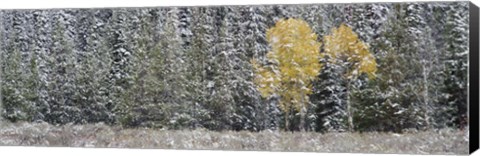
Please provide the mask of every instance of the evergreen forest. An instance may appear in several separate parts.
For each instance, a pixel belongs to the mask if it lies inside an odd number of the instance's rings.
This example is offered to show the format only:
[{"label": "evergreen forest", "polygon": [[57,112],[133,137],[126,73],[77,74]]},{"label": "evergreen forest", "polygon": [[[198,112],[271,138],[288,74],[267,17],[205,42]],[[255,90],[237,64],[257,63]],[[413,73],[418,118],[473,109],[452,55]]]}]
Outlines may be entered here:
[{"label": "evergreen forest", "polygon": [[0,67],[1,91],[0,120],[12,122],[45,122],[53,125],[102,123],[129,128],[147,127],[154,129],[183,130],[204,129],[212,131],[246,131],[257,132],[267,130],[324,132],[402,132],[406,130],[463,129],[468,125],[467,111],[469,35],[469,21],[468,2],[401,3],[321,4],[164,7],[68,9],[0,10]]}]

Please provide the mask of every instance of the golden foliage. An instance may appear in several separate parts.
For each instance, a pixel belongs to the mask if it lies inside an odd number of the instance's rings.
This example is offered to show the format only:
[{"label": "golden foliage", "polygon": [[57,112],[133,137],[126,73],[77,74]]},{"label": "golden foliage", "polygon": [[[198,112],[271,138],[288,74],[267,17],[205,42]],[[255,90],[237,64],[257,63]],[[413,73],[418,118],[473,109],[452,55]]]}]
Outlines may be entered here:
[{"label": "golden foliage", "polygon": [[319,62],[320,53],[319,52],[320,44],[317,40],[317,36],[305,21],[297,19],[284,19],[277,22],[274,27],[268,30],[266,35],[272,49],[265,58],[272,64],[263,66],[255,59],[251,61],[253,65],[256,75],[254,81],[257,85],[263,97],[267,97],[276,94],[281,96],[280,107],[285,112],[290,111],[291,106],[299,110],[304,107],[308,99],[307,95],[311,93],[311,81],[314,80],[319,73],[321,66]]},{"label": "golden foliage", "polygon": [[353,69],[346,75],[355,77],[362,73],[368,74],[369,78],[374,78],[377,70],[377,66],[376,61],[373,55],[369,51],[368,46],[359,39],[357,34],[350,28],[343,23],[339,28],[332,28],[332,34],[324,37],[324,44],[325,54],[329,56],[334,63],[338,59],[344,59],[349,62],[353,63]]}]

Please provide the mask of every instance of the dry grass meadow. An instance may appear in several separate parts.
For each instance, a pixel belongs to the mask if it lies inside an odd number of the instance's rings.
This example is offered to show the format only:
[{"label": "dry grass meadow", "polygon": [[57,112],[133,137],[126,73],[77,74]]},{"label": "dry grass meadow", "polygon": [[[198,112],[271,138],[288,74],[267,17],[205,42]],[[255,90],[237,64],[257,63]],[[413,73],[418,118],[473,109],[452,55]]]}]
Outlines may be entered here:
[{"label": "dry grass meadow", "polygon": [[123,129],[119,127],[111,127],[103,124],[54,126],[44,123],[10,123],[2,122],[0,126],[0,146],[53,146],[113,148],[149,148],[172,149],[218,150],[278,151],[324,152],[347,153],[373,153],[430,154],[468,154],[468,137],[465,131],[446,130],[402,133],[404,134],[384,133],[329,133],[325,134],[310,132],[296,133],[273,131],[251,132],[244,131],[238,132],[229,131],[218,132],[203,130],[182,130],[136,129]]}]

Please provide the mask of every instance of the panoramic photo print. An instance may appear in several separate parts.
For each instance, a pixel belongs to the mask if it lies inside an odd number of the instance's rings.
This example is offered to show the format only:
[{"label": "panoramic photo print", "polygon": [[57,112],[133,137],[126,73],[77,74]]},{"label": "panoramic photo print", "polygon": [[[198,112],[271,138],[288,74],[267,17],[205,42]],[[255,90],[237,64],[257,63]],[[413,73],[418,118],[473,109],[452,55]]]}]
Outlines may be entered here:
[{"label": "panoramic photo print", "polygon": [[424,2],[336,4],[262,5],[118,8],[54,9],[28,9],[0,10],[0,146],[26,146],[208,150],[362,153],[437,154],[469,154],[468,85],[469,25],[469,2]]}]

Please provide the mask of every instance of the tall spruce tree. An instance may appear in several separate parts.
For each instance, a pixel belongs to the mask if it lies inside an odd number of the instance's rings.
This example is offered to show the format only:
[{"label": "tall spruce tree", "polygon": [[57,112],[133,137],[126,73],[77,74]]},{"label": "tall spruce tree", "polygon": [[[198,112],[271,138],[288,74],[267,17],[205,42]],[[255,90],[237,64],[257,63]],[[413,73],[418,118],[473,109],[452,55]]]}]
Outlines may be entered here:
[{"label": "tall spruce tree", "polygon": [[192,9],[192,23],[198,23],[194,25],[192,29],[192,46],[189,53],[189,60],[191,63],[189,69],[191,72],[191,76],[188,87],[191,94],[193,111],[191,115],[192,117],[192,128],[196,128],[203,127],[210,117],[210,110],[206,108],[208,107],[207,94],[207,73],[209,69],[207,65],[208,57],[214,50],[214,35],[215,28],[213,24],[214,23],[213,14],[213,9],[209,7],[200,7],[196,9]]},{"label": "tall spruce tree", "polygon": [[443,71],[445,77],[442,89],[441,103],[439,114],[437,119],[441,126],[445,125],[455,127],[461,127],[465,126],[467,114],[467,93],[468,83],[467,79],[468,69],[468,65],[467,60],[469,48],[468,32],[466,31],[469,27],[468,8],[468,4],[465,2],[456,2],[452,4],[447,12],[447,18],[445,28],[445,49],[443,49],[445,66]]},{"label": "tall spruce tree", "polygon": [[356,128],[361,131],[369,131],[373,130],[386,131],[394,131],[399,132],[406,128],[416,128],[421,127],[424,123],[422,111],[422,106],[421,95],[416,93],[421,92],[419,83],[421,79],[421,66],[418,56],[418,51],[413,34],[409,32],[411,27],[407,21],[412,17],[409,13],[408,8],[411,4],[396,4],[393,6],[394,12],[386,24],[386,31],[382,34],[387,41],[379,44],[377,54],[379,67],[377,79],[369,83],[364,90],[364,92],[358,92],[353,95],[358,107],[361,111],[355,114]]}]

